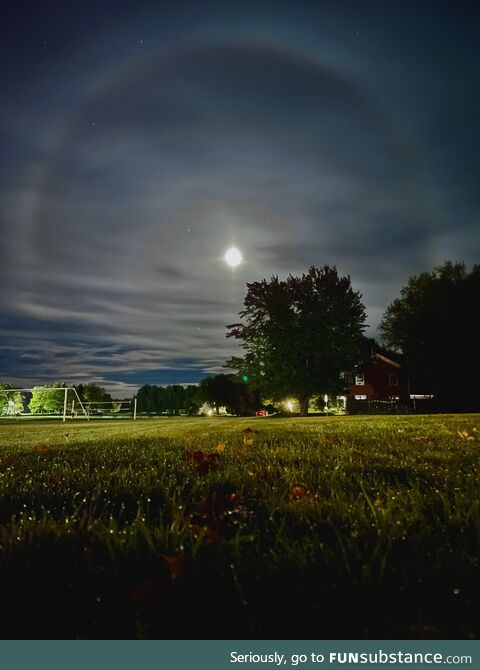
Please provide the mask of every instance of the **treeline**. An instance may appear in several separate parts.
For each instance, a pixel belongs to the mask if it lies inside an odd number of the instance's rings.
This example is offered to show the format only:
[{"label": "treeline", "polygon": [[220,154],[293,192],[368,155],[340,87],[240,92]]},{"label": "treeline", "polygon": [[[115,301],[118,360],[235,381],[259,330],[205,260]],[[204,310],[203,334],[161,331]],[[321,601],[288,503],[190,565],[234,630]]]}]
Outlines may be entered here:
[{"label": "treeline", "polygon": [[194,386],[171,385],[163,387],[147,385],[143,385],[139,390],[137,394],[137,412],[154,415],[167,413],[174,415],[196,413],[201,405],[201,401],[198,395],[198,388]]},{"label": "treeline", "polygon": [[202,409],[217,413],[222,409],[231,414],[248,414],[261,406],[258,394],[250,389],[247,384],[234,374],[219,374],[204,379],[197,385],[171,385],[163,387],[145,385],[138,390],[137,397],[137,412],[148,414],[170,414],[174,415],[185,414],[196,414]]}]

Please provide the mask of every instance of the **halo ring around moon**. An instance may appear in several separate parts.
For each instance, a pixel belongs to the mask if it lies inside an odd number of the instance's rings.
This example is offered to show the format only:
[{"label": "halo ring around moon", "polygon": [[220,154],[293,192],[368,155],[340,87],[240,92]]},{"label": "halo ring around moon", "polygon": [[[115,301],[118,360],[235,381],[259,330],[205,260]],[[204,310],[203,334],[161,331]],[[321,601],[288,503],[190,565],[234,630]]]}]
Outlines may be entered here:
[{"label": "halo ring around moon", "polygon": [[[352,106],[372,127],[376,127],[384,142],[393,148],[392,160],[398,160],[405,163],[405,170],[415,172],[416,154],[414,145],[405,148],[405,143],[399,139],[392,122],[376,103],[373,97],[346,74],[320,61],[310,52],[266,42],[250,43],[234,44],[200,44],[177,49],[161,50],[155,56],[120,73],[115,73],[93,91],[80,110],[72,119],[56,151],[46,166],[43,177],[37,185],[38,196],[37,205],[31,216],[29,238],[35,247],[34,251],[47,258],[55,251],[55,240],[45,240],[45,226],[49,219],[49,198],[61,174],[64,157],[74,155],[76,147],[80,146],[90,119],[96,117],[96,110],[104,106],[112,105],[116,98],[135,88],[136,82],[153,80],[158,72],[167,72],[169,68],[188,68],[191,62],[204,62],[207,75],[209,64],[215,62],[218,57],[226,54],[239,59],[247,57],[252,61],[262,62],[262,58],[274,63],[280,68],[290,65],[293,72],[307,72],[312,81],[317,83],[318,89],[329,92],[343,100],[346,107]],[[290,234],[290,224],[279,217],[275,222],[279,233]],[[176,226],[175,221],[166,222],[162,230],[163,235]],[[417,188],[422,192],[423,185],[419,183]]]}]

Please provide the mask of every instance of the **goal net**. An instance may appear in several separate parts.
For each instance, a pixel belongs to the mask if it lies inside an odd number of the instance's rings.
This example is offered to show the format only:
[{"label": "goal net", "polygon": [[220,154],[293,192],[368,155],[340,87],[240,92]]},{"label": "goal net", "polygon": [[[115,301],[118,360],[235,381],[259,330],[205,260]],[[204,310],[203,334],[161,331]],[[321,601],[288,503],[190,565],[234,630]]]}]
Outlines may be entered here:
[{"label": "goal net", "polygon": [[85,407],[88,417],[93,418],[114,418],[118,419],[131,418],[136,419],[136,398],[132,399],[126,400],[98,401],[88,401],[83,403]]},{"label": "goal net", "polygon": [[71,387],[38,387],[28,388],[0,388],[0,418],[12,418],[19,419],[23,417],[36,418],[60,418],[64,421],[75,418],[89,418],[88,413],[75,388]]}]

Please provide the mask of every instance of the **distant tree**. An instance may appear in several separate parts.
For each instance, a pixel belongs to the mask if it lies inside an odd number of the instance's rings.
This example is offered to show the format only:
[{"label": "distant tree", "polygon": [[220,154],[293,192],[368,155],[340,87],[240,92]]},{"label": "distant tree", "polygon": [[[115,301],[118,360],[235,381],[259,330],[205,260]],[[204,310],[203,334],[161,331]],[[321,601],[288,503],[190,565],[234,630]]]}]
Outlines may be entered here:
[{"label": "distant tree", "polygon": [[11,384],[7,383],[0,383],[0,415],[13,415],[23,411],[23,399],[20,392],[14,392],[6,393],[1,391],[11,390],[13,388]]},{"label": "distant tree", "polygon": [[137,396],[137,411],[151,414],[159,414],[163,413],[178,414],[182,412],[190,413],[194,413],[198,410],[199,404],[197,397],[197,387],[193,385],[184,388],[182,385],[170,385],[163,387],[145,385],[139,389]]},{"label": "distant tree", "polygon": [[233,384],[230,376],[223,374],[207,377],[201,380],[198,390],[198,397],[204,402],[211,404],[215,409],[218,414],[220,406],[221,407],[229,405],[234,393]]},{"label": "distant tree", "polygon": [[198,396],[198,386],[194,384],[190,384],[185,388],[184,405],[184,409],[187,414],[196,414],[200,408],[201,404],[200,400]]},{"label": "distant tree", "polygon": [[480,370],[480,265],[475,265],[469,273],[462,262],[447,262],[430,272],[411,277],[399,296],[389,305],[380,324],[380,331],[386,343],[391,347],[403,353],[406,365],[418,389],[434,393],[439,407],[446,409],[479,408],[478,393],[478,381]]},{"label": "distant tree", "polygon": [[81,401],[89,403],[112,402],[112,398],[110,394],[106,392],[104,388],[96,384],[92,383],[86,384],[81,384],[74,386],[77,392]]},{"label": "distant tree", "polygon": [[156,414],[158,411],[157,403],[158,397],[158,389],[156,386],[144,385],[139,390],[137,393],[137,411],[150,414]]},{"label": "distant tree", "polygon": [[298,400],[302,415],[307,415],[310,398],[319,394],[335,394],[344,391],[340,373],[358,362],[366,315],[360,294],[352,290],[350,277],[340,277],[335,267],[325,266],[319,269],[314,267],[300,277],[289,276],[286,281],[280,281],[277,276],[247,285],[248,291],[244,303],[245,309],[239,313],[246,322],[230,325],[228,336],[240,340],[245,351],[244,358],[232,357],[225,366],[238,370],[252,388],[262,392],[265,396],[277,401],[290,395]]},{"label": "distant tree", "polygon": [[225,407],[228,412],[235,414],[247,414],[260,405],[257,397],[237,375],[229,374],[220,374],[213,376],[204,378],[200,383],[198,389],[197,396],[201,403],[207,402],[213,406],[218,414],[220,407]]},{"label": "distant tree", "polygon": [[180,385],[168,385],[162,389],[161,400],[162,411],[166,411],[177,416],[183,410],[185,397],[185,389]]},{"label": "distant tree", "polygon": [[63,389],[68,386],[63,382],[54,382],[54,383],[41,386],[37,386],[32,389],[32,396],[29,403],[29,409],[31,413],[59,413],[63,411],[65,393]]}]

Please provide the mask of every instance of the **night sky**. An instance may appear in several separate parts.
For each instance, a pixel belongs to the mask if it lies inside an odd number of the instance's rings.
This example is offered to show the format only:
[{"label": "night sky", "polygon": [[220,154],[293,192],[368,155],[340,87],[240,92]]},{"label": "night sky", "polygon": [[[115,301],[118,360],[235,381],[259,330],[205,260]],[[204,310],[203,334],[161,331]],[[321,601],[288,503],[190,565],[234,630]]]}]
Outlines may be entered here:
[{"label": "night sky", "polygon": [[[305,272],[310,265],[336,264],[340,273],[350,275],[368,310],[369,335],[373,335],[384,310],[412,274],[431,269],[447,259],[480,262],[479,189],[480,52],[479,15],[474,3],[405,1],[229,2],[41,2],[7,2],[1,11],[0,197],[0,380],[22,385],[58,380],[99,383],[118,396],[130,395],[139,385],[196,382],[206,373],[216,373],[237,345],[225,337],[225,325],[237,321],[249,281]],[[245,262],[232,270],[222,258],[232,244],[241,250]]]}]

